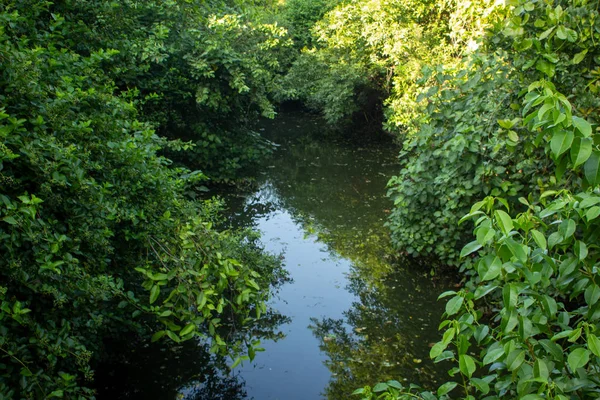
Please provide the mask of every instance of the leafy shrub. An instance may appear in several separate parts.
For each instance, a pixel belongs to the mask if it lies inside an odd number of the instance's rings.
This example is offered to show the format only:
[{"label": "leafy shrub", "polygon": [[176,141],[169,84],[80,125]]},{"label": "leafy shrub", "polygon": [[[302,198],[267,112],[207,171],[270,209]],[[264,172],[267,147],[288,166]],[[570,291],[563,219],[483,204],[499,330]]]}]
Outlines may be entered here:
[{"label": "leafy shrub", "polygon": [[114,94],[118,89],[105,68],[119,56],[115,50],[94,50],[85,55],[69,48],[74,23],[50,12],[52,4],[42,2],[16,10],[11,3],[0,6],[0,290],[0,398],[92,398],[93,365],[102,350],[102,338],[126,333],[149,337],[154,331],[154,341],[165,335],[176,342],[199,336],[211,336],[214,352],[237,354],[247,349],[252,355],[256,344],[242,337],[226,338],[227,330],[250,323],[265,312],[266,288],[279,268],[277,260],[263,253],[256,243],[232,232],[218,232],[212,228],[217,205],[211,202],[192,202],[183,195],[186,188],[206,178],[200,173],[171,167],[171,161],[157,154],[165,148],[179,148],[182,144],[158,137],[148,123],[142,122],[134,104]]},{"label": "leafy shrub", "polygon": [[488,42],[491,51],[511,44],[513,50],[504,59],[514,72],[517,83],[512,89],[518,102],[517,115],[504,111],[497,123],[506,134],[507,145],[515,147],[530,158],[541,157],[538,162],[553,162],[552,168],[538,170],[538,190],[523,191],[517,203],[506,197],[489,196],[475,203],[462,221],[475,220],[475,239],[463,247],[460,256],[464,259],[461,270],[468,277],[464,289],[442,293],[441,298],[449,297],[446,307],[446,318],[439,327],[444,331],[442,340],[432,347],[430,354],[436,361],[453,360],[455,366],[449,372],[453,379],[439,387],[437,393],[421,392],[415,387],[405,388],[394,380],[356,391],[365,398],[397,399],[418,398],[429,399],[457,397],[468,399],[482,398],[565,399],[598,397],[600,353],[598,337],[600,289],[596,281],[598,254],[598,227],[600,212],[600,155],[594,110],[598,108],[598,82],[595,76],[598,60],[598,26],[596,4],[585,1],[555,3],[519,1],[514,3],[501,31],[490,37]]},{"label": "leafy shrub", "polygon": [[[85,56],[103,49],[118,51],[111,59],[103,62],[102,71],[115,81],[117,90],[126,94],[141,110],[140,119],[153,123],[159,135],[172,139],[180,139],[191,144],[185,152],[168,152],[169,157],[194,169],[198,168],[214,180],[229,181],[240,178],[244,171],[253,166],[270,150],[269,143],[251,129],[259,116],[273,117],[275,113],[269,96],[279,86],[276,79],[284,67],[279,61],[286,59],[291,40],[284,29],[275,24],[259,23],[243,17],[248,6],[245,1],[203,2],[150,1],[141,3],[133,0],[110,2],[95,0],[59,2],[49,5],[41,15],[38,29],[56,17],[61,22],[57,26],[61,33],[60,45]],[[15,2],[14,8],[26,11],[36,1]]]}]

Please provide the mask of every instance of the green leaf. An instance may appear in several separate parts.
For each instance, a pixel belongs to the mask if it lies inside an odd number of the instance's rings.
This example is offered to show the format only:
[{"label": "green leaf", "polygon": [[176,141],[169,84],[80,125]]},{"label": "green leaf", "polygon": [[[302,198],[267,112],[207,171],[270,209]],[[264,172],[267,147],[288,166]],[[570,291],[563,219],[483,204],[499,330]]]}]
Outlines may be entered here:
[{"label": "green leaf", "polygon": [[475,241],[472,241],[463,247],[462,252],[461,250],[460,256],[461,258],[466,256],[482,248],[482,246],[479,242]]},{"label": "green leaf", "polygon": [[512,230],[514,226],[513,225],[512,219],[505,211],[501,210],[496,210],[494,213],[496,221],[500,228],[506,236]]},{"label": "green leaf", "polygon": [[563,358],[563,349],[557,344],[547,339],[544,339],[539,341],[539,342],[549,355],[551,355],[556,360],[560,362],[562,362]]},{"label": "green leaf", "polygon": [[373,388],[373,392],[376,393],[383,392],[388,390],[389,386],[387,383],[379,382],[381,383],[377,383]]},{"label": "green leaf", "polygon": [[18,224],[17,220],[13,217],[11,216],[7,216],[2,219],[3,221],[11,225],[16,225]]},{"label": "green leaf", "polygon": [[495,342],[488,348],[483,359],[483,364],[486,365],[493,363],[505,354],[503,346],[499,342]]},{"label": "green leaf", "polygon": [[161,339],[166,333],[166,331],[162,330],[161,331],[157,331],[151,338],[151,342],[155,342]]},{"label": "green leaf", "polygon": [[572,61],[573,64],[577,64],[581,63],[584,59],[588,51],[588,49],[586,49],[580,52],[575,55]]},{"label": "green leaf", "polygon": [[181,342],[180,338],[173,332],[169,330],[167,330],[166,333],[167,336],[172,340],[177,343]]},{"label": "green leaf", "polygon": [[548,249],[547,248],[547,243],[544,235],[540,232],[534,229],[533,228],[530,232],[534,240],[540,249],[544,250]]},{"label": "green leaf", "polygon": [[476,339],[479,344],[486,338],[489,333],[490,328],[486,325],[482,325],[478,326],[474,334],[474,338]]},{"label": "green leaf", "polygon": [[591,307],[595,305],[598,301],[600,298],[600,287],[593,283],[592,282],[585,291],[584,294],[584,298],[587,304]]},{"label": "green leaf", "polygon": [[597,151],[593,151],[592,153],[584,165],[584,171],[587,182],[592,186],[596,186],[596,185],[600,184],[600,155]]},{"label": "green leaf", "polygon": [[157,299],[160,293],[160,287],[157,285],[153,285],[151,289],[150,294],[149,300],[150,304],[153,304]]},{"label": "green leaf", "polygon": [[490,390],[489,384],[484,380],[480,378],[473,378],[472,377],[471,382],[475,387],[478,391],[479,391],[484,395],[488,394]]},{"label": "green leaf", "polygon": [[433,359],[437,358],[447,347],[443,342],[438,342],[432,346],[430,350],[429,356],[432,360]]},{"label": "green leaf", "polygon": [[502,268],[502,263],[499,257],[495,256],[487,257],[487,256],[480,260],[480,264],[484,264],[485,272],[481,278],[483,282],[484,281],[492,280],[499,276],[501,272]]},{"label": "green leaf", "polygon": [[575,232],[577,227],[575,221],[571,219],[566,219],[559,225],[559,229],[558,230],[563,239],[566,239],[572,237]]},{"label": "green leaf", "polygon": [[396,389],[401,390],[404,388],[402,384],[396,380],[390,380],[386,382],[389,386]]},{"label": "green leaf", "polygon": [[510,129],[514,126],[516,121],[514,121],[507,119],[503,119],[505,120],[497,120],[498,124],[503,128],[506,129]]},{"label": "green leaf", "polygon": [[505,363],[510,371],[514,371],[518,369],[523,363],[525,359],[525,352],[524,350],[516,349],[507,355]]},{"label": "green leaf", "polygon": [[574,116],[572,116],[572,122],[576,129],[586,138],[591,136],[592,134],[592,127],[590,123],[586,120],[580,117]]},{"label": "green leaf", "polygon": [[574,246],[574,251],[580,261],[584,260],[587,256],[588,254],[588,250],[587,246],[584,242],[580,241],[576,241],[575,245]]},{"label": "green leaf", "polygon": [[580,165],[584,163],[590,156],[592,154],[593,146],[592,147],[593,142],[591,138],[580,138],[578,137],[574,139],[573,144],[570,151],[571,160],[573,164],[573,169]]},{"label": "green leaf", "polygon": [[467,376],[470,378],[476,370],[476,365],[474,360],[471,356],[464,354],[459,356],[459,364],[460,370],[462,374]]},{"label": "green leaf", "polygon": [[526,246],[516,242],[516,241],[511,238],[507,238],[506,240],[505,238],[505,243],[509,249],[510,251],[517,259],[518,260],[522,262],[526,262],[527,260],[527,248]]},{"label": "green leaf", "polygon": [[556,159],[570,148],[574,140],[574,136],[573,132],[561,130],[553,134],[550,144],[550,147],[553,154]]},{"label": "green leaf", "polygon": [[460,309],[463,303],[464,299],[464,298],[460,296],[457,296],[451,299],[450,299],[446,305],[445,310],[448,316],[450,316],[456,314]]},{"label": "green leaf", "polygon": [[437,395],[441,397],[447,394],[453,390],[458,384],[455,382],[450,381],[445,383],[439,387],[437,391]]},{"label": "green leaf", "polygon": [[587,335],[587,344],[589,349],[594,355],[599,356],[600,356],[600,339],[595,335],[591,333]]},{"label": "green leaf", "polygon": [[196,325],[192,323],[190,323],[183,328],[179,334],[181,338],[182,337],[185,336],[191,333],[196,330]]},{"label": "green leaf", "polygon": [[591,221],[600,216],[600,207],[596,206],[592,207],[586,212],[586,217],[587,221]]},{"label": "green leaf", "polygon": [[534,376],[540,378],[544,380],[548,380],[549,376],[549,373],[547,365],[542,360],[538,358],[535,363],[534,366]]},{"label": "green leaf", "polygon": [[510,310],[516,307],[518,300],[518,296],[517,287],[513,284],[507,284],[503,289],[503,297],[504,307]]},{"label": "green leaf", "polygon": [[577,369],[585,367],[589,361],[590,356],[590,352],[586,349],[582,348],[578,348],[570,353],[567,359],[568,364],[572,372],[575,372]]},{"label": "green leaf", "polygon": [[[231,369],[233,369],[237,367],[242,361],[241,357],[237,357],[232,364],[230,368]],[[364,393],[364,388],[360,388],[362,389],[356,389],[358,390],[362,390]],[[354,394],[358,394],[356,391],[352,393]],[[362,393],[361,391],[360,393]]]}]

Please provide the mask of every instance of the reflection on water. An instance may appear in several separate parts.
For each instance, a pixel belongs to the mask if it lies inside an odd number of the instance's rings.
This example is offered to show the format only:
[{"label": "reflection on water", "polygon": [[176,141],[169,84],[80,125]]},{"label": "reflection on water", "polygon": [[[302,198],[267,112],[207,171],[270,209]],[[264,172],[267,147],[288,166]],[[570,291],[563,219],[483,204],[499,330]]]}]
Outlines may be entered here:
[{"label": "reflection on water", "polygon": [[396,157],[398,150],[388,141],[371,142],[337,137],[322,137],[319,120],[300,113],[290,113],[265,124],[265,134],[280,146],[264,173],[258,190],[248,194],[229,197],[231,223],[236,226],[251,226],[261,231],[267,250],[283,252],[293,283],[283,286],[272,306],[292,320],[281,328],[287,337],[278,343],[265,343],[266,352],[259,355],[255,362],[240,369],[238,373],[245,380],[247,393],[257,399],[346,399],[357,387],[389,379],[404,379],[432,388],[441,380],[446,366],[436,366],[428,359],[429,345],[438,340],[437,324],[443,311],[435,296],[444,289],[436,287],[426,274],[429,268],[393,261],[388,234],[383,225],[391,204],[385,197],[385,186],[390,176],[397,172]]},{"label": "reflection on water", "polygon": [[[397,172],[396,149],[389,141],[376,142],[327,136],[319,132],[322,123],[314,117],[300,113],[285,113],[276,120],[264,122],[264,134],[280,146],[259,177],[258,189],[249,193],[229,193],[224,196],[229,206],[228,223],[236,227],[250,227],[260,230],[265,249],[282,255],[293,282],[284,284],[271,302],[272,312],[280,317],[267,324],[261,336],[268,338],[268,332],[281,331],[285,337],[281,340],[262,339],[265,352],[258,353],[253,363],[247,362],[228,375],[222,361],[207,356],[200,344],[175,350],[152,352],[138,364],[147,376],[145,396],[107,396],[103,398],[204,399],[308,400],[319,399],[347,399],[355,388],[389,379],[407,380],[431,387],[444,376],[442,371],[428,359],[429,345],[438,340],[437,324],[442,312],[442,304],[436,301],[436,294],[442,291],[427,275],[428,268],[392,259],[389,239],[383,224],[391,205],[385,197],[387,179]],[[133,377],[127,391],[133,393],[144,385],[144,373],[127,372]],[[164,352],[173,352],[164,360]]]}]

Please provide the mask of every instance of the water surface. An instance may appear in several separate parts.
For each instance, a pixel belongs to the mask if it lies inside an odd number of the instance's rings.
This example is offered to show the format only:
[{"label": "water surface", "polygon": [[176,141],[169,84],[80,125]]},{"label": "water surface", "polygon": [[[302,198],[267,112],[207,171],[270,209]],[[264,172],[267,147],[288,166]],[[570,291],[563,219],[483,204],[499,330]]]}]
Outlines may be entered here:
[{"label": "water surface", "polygon": [[318,118],[298,112],[290,112],[263,124],[263,134],[279,145],[276,151],[258,178],[257,190],[226,194],[228,223],[235,227],[252,227],[260,231],[266,250],[281,254],[293,281],[283,285],[271,302],[274,317],[270,329],[279,340],[263,340],[264,351],[228,375],[222,361],[209,357],[201,345],[188,345],[175,352],[154,346],[142,351],[145,356],[125,357],[130,367],[152,364],[152,354],[159,354],[162,361],[142,375],[128,372],[141,383],[128,385],[126,390],[113,390],[110,398],[203,399],[307,400],[318,399],[347,399],[353,390],[363,385],[389,379],[403,380],[434,388],[443,380],[445,366],[437,366],[428,360],[429,345],[438,340],[437,326],[442,312],[442,303],[436,301],[437,294],[444,290],[428,275],[429,267],[412,262],[393,260],[388,234],[383,226],[391,204],[385,197],[385,183],[397,170],[396,156],[398,151],[390,141],[358,136],[352,137],[326,134]]}]

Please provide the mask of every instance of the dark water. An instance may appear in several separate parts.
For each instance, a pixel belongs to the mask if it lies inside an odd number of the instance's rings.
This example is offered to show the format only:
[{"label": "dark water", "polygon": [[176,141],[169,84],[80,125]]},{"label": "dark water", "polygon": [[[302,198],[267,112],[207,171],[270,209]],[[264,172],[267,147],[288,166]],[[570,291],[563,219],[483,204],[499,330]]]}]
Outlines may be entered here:
[{"label": "dark water", "polygon": [[274,121],[264,122],[264,134],[280,146],[260,177],[258,189],[250,193],[227,195],[229,224],[238,227],[252,227],[261,231],[265,249],[282,255],[293,282],[284,284],[271,302],[273,312],[261,335],[265,352],[258,353],[255,360],[228,373],[224,361],[209,356],[202,344],[190,343],[174,348],[131,346],[123,350],[119,366],[102,376],[101,398],[206,399],[306,400],[319,399],[347,399],[355,388],[391,378],[434,388],[443,379],[445,366],[434,365],[428,360],[429,345],[438,340],[437,326],[442,312],[442,303],[435,298],[445,289],[429,276],[427,266],[392,260],[388,236],[383,224],[391,205],[384,196],[386,182],[397,170],[396,159],[397,149],[388,141],[355,140],[323,136],[319,119],[300,113],[286,113]]}]

